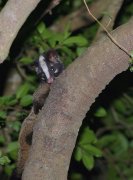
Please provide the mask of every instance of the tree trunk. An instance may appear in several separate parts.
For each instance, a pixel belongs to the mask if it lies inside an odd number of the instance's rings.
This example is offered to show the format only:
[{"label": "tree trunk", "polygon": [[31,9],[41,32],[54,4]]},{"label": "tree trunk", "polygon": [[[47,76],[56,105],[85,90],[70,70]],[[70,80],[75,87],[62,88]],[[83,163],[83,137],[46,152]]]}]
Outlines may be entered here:
[{"label": "tree trunk", "polygon": [[[37,117],[38,121],[34,128],[33,137],[33,141],[30,153],[30,156],[26,164],[23,175],[23,180],[30,180],[32,177],[32,180],[66,180],[71,156],[73,150],[80,126],[85,115],[96,98],[115,76],[128,68],[129,62],[129,57],[120,49],[106,36],[101,40],[96,43],[92,46],[81,56],[74,61],[67,69],[56,81],[52,86],[51,91],[42,110]],[[133,48],[133,19],[126,24],[116,29],[112,34],[114,38],[130,52]]]}]

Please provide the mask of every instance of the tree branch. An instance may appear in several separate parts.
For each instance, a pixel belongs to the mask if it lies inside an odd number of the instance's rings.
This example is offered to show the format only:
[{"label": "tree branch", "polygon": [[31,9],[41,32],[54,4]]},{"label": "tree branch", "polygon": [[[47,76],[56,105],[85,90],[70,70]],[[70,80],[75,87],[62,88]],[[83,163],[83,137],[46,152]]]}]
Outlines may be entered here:
[{"label": "tree branch", "polygon": [[[82,121],[86,113],[96,98],[115,76],[128,68],[129,62],[128,64],[129,57],[121,50],[106,36],[88,49],[85,54],[75,60],[67,69],[56,81],[53,85],[50,93],[42,110],[39,114],[37,118],[37,122],[35,125],[33,135],[33,140],[29,158],[26,164],[23,175],[23,180],[26,180],[32,178],[32,180],[62,180],[67,179],[67,174],[71,157],[71,156]],[[112,32],[112,36],[122,45],[126,46],[127,50],[130,51],[133,49],[133,43],[132,39],[133,35],[133,19],[126,24],[118,28]]]},{"label": "tree branch", "polygon": [[8,0],[5,6],[0,13],[0,63],[2,63],[7,57],[11,46],[19,30],[24,23],[31,12],[33,11],[40,1],[41,0],[29,0],[31,1],[23,0],[10,0],[9,2]]},{"label": "tree branch", "polygon": [[[108,7],[106,11],[107,14],[104,15],[101,21],[101,25],[102,24],[106,27],[108,31],[112,31],[114,26],[115,21],[118,13],[122,5],[124,0],[112,0],[114,1],[110,1],[110,5]],[[102,27],[99,28],[94,40],[95,41],[101,38],[101,37],[105,35],[105,33]]]},{"label": "tree branch", "polygon": [[[55,31],[60,32],[64,31],[65,28],[67,23],[70,23],[70,30],[73,31],[74,31],[78,29],[84,27],[82,26],[87,26],[95,21],[94,20],[92,17],[88,17],[88,14],[84,6],[79,9],[75,11],[68,15],[62,17],[50,27],[51,29]],[[110,3],[110,0],[98,0],[94,1],[90,6],[90,8],[91,12],[96,16],[94,17],[100,18],[102,16],[102,12],[106,10],[106,9]]]}]

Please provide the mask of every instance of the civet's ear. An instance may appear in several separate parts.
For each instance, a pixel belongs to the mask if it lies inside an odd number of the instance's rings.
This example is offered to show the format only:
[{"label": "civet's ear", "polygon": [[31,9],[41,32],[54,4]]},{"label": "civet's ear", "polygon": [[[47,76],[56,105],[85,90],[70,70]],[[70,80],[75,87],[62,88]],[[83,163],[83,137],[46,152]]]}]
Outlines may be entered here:
[{"label": "civet's ear", "polygon": [[55,49],[49,49],[51,50],[47,51],[46,55],[46,59],[50,60],[49,61],[49,62],[54,63],[56,63],[59,59],[59,55]]}]

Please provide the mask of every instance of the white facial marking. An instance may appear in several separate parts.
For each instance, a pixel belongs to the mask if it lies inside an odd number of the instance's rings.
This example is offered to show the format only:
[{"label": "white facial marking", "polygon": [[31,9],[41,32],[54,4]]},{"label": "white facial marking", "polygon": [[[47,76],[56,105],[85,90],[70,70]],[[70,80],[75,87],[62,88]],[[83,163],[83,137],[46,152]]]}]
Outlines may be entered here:
[{"label": "white facial marking", "polygon": [[54,73],[58,73],[58,69],[56,69]]},{"label": "white facial marking", "polygon": [[48,80],[50,77],[50,75],[47,65],[44,60],[45,58],[41,55],[39,58],[39,62],[41,67],[47,78]]}]

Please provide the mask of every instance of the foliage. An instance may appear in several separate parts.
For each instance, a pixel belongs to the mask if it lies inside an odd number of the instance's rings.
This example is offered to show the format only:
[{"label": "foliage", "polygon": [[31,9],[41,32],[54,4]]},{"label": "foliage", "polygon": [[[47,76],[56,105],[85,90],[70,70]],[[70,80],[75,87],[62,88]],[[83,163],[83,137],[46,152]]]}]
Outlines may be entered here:
[{"label": "foliage", "polygon": [[[47,28],[46,27],[44,23],[40,23],[36,29],[28,40],[29,46],[31,47],[33,46],[37,48],[40,54],[46,51],[51,48],[52,48],[56,49],[59,53],[63,62],[64,62],[65,66],[66,66],[72,62],[72,60],[76,58],[79,54],[83,53],[87,46],[88,46],[88,42],[86,38],[84,36],[80,35],[71,35],[71,33],[69,31],[69,26],[66,26],[66,27],[63,33],[57,33],[52,31]],[[22,62],[22,59],[19,60]]]},{"label": "foliage", "polygon": [[[84,125],[83,129],[80,133],[79,137],[74,153],[74,157],[77,162],[82,161],[84,166],[89,170],[97,168],[99,172],[100,170],[103,174],[97,176],[96,174],[92,176],[95,179],[99,178],[103,176],[107,179],[114,179],[118,180],[122,178],[132,179],[133,175],[132,161],[133,157],[132,153],[133,149],[133,140],[132,142],[133,136],[133,111],[132,107],[133,103],[133,90],[131,86],[130,88],[125,91],[117,97],[113,98],[109,105],[105,108],[105,102],[102,101],[100,102],[101,106],[97,104],[97,107],[89,119],[85,119],[90,125],[90,118],[93,124],[98,124],[96,129],[94,125],[91,127],[94,128],[95,132]],[[73,180],[78,179],[79,175],[78,172],[70,177]],[[100,158],[98,162],[94,158],[94,156]],[[97,165],[100,160],[101,162],[100,166]],[[80,178],[84,180],[84,177]],[[106,167],[105,165],[106,162]]]},{"label": "foliage", "polygon": [[83,132],[82,132],[77,145],[76,148],[75,152],[74,156],[75,154],[75,160],[77,161],[81,161],[81,159],[85,167],[89,170],[91,170],[94,166],[94,157],[101,157],[102,155],[102,154],[101,150],[96,147],[95,144],[97,143],[97,139],[93,131],[86,127],[87,128],[84,128]]},{"label": "foliage", "polygon": [[8,157],[1,154],[3,153],[0,151],[0,165],[5,165],[9,163],[10,163],[10,161]]},{"label": "foliage", "polygon": [[133,148],[132,144],[133,132],[132,134],[133,124],[133,109],[132,111],[133,97],[132,91],[130,88],[128,91],[123,93],[119,98],[114,99],[112,103],[111,104],[106,117],[102,118],[103,128],[97,132],[99,136],[98,147],[103,150],[103,155],[106,160],[108,163],[108,171],[105,172],[107,179],[119,179],[122,177],[129,179],[133,177],[132,171],[133,173],[133,169],[131,165],[133,156],[132,153]]}]

